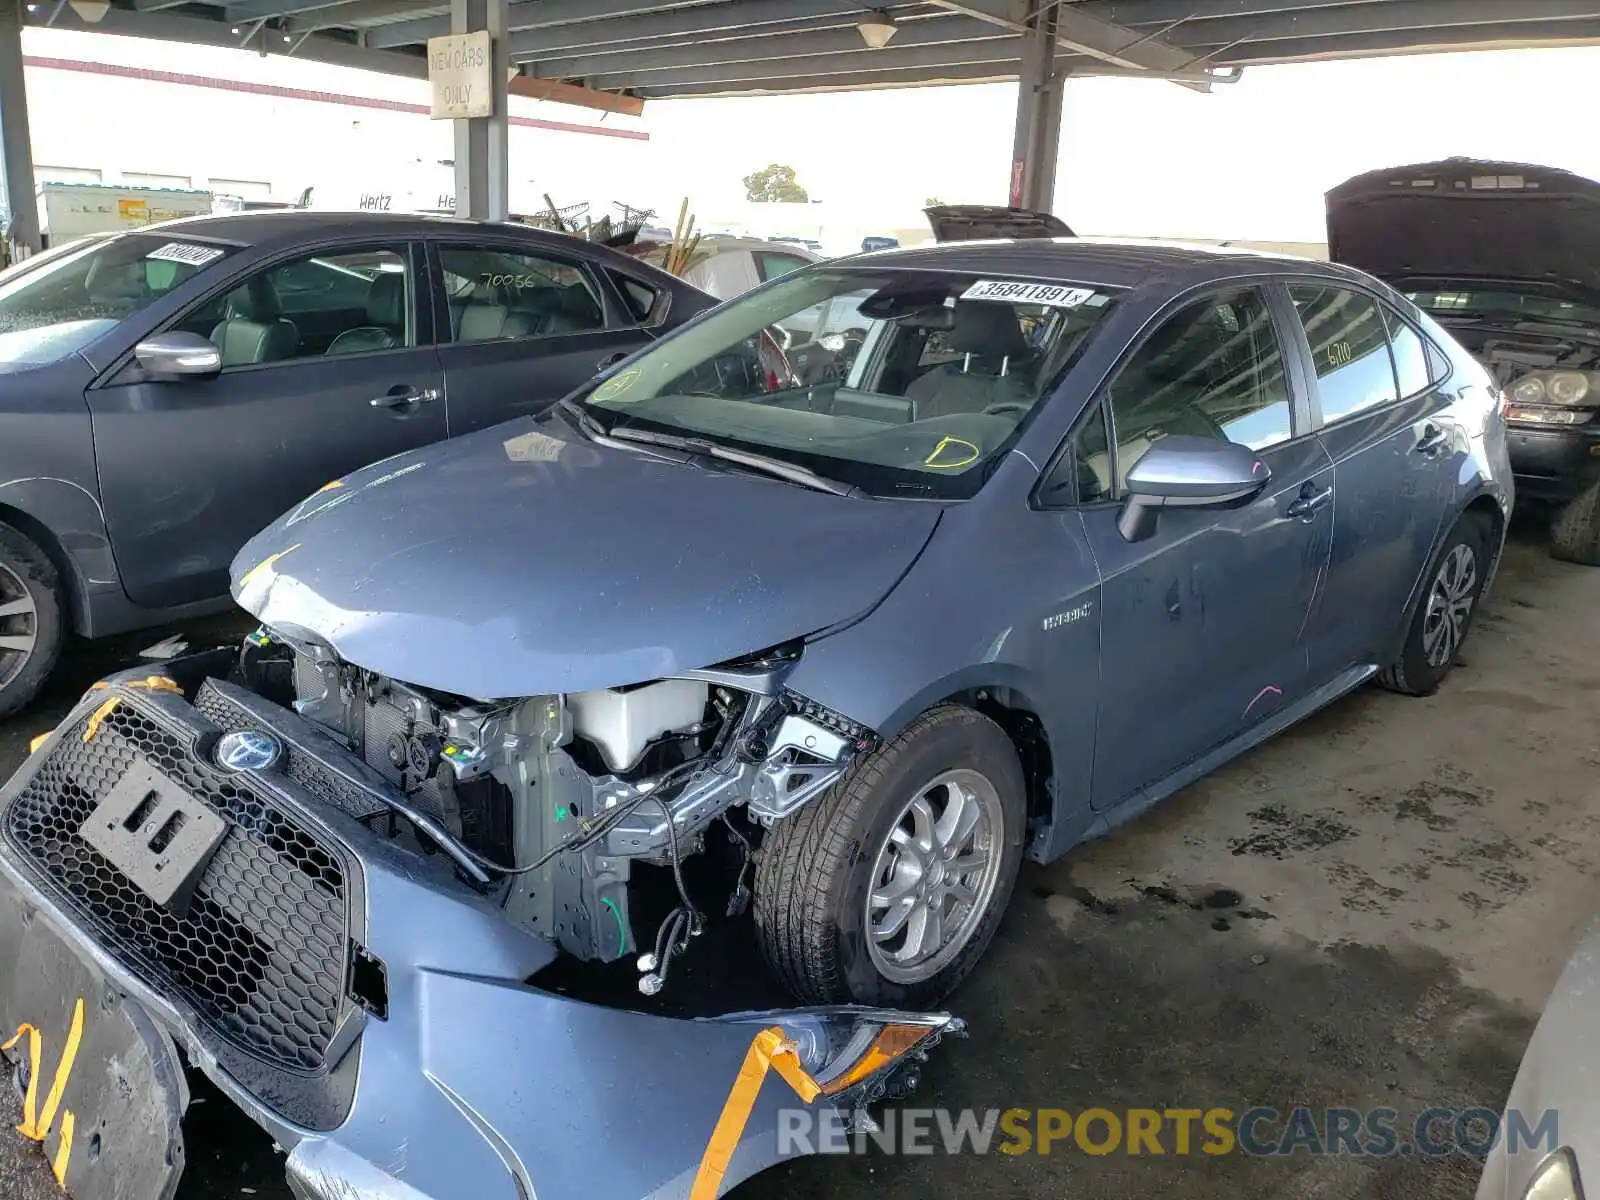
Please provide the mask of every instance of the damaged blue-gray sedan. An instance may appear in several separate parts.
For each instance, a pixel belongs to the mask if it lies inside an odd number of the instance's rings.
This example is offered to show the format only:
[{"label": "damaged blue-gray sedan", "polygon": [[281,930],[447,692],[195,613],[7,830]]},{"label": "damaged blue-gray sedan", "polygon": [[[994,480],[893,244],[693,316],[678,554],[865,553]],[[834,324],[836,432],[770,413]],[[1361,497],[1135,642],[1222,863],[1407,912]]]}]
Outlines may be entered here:
[{"label": "damaged blue-gray sedan", "polygon": [[[1401,692],[1429,693],[1448,673],[1499,558],[1512,496],[1494,381],[1439,326],[1397,293],[1350,269],[1239,253],[1066,241],[952,244],[816,265],[723,306],[606,373],[547,413],[391,459],[327,484],[250,542],[235,564],[234,597],[261,622],[245,645],[117,677],[91,691],[0,793],[0,1013],[28,1075],[27,1125],[76,1197],[162,1193],[182,1168],[183,1062],[204,1073],[286,1149],[290,1183],[303,1198],[712,1197],[779,1158],[778,1110],[808,1104],[853,1112],[906,1088],[931,1045],[960,1025],[934,1007],[975,967],[999,924],[1024,856],[1051,860],[1375,676]],[[742,1011],[726,931],[740,933],[805,1009]],[[725,980],[701,1012],[663,1009],[702,965]]]}]

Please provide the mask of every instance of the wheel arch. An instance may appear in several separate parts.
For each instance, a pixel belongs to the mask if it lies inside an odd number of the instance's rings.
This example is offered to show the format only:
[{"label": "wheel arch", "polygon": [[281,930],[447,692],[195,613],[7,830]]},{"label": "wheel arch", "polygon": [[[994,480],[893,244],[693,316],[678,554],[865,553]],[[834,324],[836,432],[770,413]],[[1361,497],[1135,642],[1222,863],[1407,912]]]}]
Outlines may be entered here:
[{"label": "wheel arch", "polygon": [[0,501],[0,523],[11,527],[35,544],[53,564],[65,596],[64,610],[74,634],[81,634],[87,626],[87,589],[76,562],[53,531],[41,521],[25,510]]},{"label": "wheel arch", "polygon": [[1491,559],[1487,570],[1483,593],[1487,593],[1500,564],[1508,522],[1507,504],[1493,491],[1485,488],[1474,492],[1440,527],[1406,602],[1399,627],[1389,645],[1383,648],[1382,662],[1391,662],[1401,654],[1416,610],[1430,582],[1430,572],[1446,541],[1459,523],[1466,517],[1475,516],[1488,521],[1491,532]]}]

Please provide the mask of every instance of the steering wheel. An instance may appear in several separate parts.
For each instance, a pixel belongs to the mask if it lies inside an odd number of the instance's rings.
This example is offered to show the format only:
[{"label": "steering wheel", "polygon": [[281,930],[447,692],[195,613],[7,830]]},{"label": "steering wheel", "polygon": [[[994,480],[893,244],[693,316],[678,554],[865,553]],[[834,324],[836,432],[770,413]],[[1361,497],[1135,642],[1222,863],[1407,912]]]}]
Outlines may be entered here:
[{"label": "steering wheel", "polygon": [[1003,415],[1009,412],[1015,412],[1019,418],[1026,416],[1032,407],[1031,402],[1010,400],[997,402],[986,407],[983,411],[984,415]]}]

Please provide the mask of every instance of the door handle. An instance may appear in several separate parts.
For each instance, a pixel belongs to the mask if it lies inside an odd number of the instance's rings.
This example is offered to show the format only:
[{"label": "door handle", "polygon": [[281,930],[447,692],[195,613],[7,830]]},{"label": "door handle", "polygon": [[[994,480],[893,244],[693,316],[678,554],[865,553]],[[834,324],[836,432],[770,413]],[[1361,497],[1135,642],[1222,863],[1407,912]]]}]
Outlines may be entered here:
[{"label": "door handle", "polygon": [[1431,456],[1436,454],[1447,446],[1450,440],[1449,434],[1444,430],[1430,423],[1424,427],[1423,435],[1413,448],[1414,452]]},{"label": "door handle", "polygon": [[373,397],[369,402],[372,407],[394,410],[437,401],[441,397],[437,388],[429,388],[415,390],[402,386],[380,396]]},{"label": "door handle", "polygon": [[1333,500],[1334,492],[1332,486],[1311,492],[1309,484],[1298,498],[1287,507],[1287,515],[1295,519],[1308,520]]}]

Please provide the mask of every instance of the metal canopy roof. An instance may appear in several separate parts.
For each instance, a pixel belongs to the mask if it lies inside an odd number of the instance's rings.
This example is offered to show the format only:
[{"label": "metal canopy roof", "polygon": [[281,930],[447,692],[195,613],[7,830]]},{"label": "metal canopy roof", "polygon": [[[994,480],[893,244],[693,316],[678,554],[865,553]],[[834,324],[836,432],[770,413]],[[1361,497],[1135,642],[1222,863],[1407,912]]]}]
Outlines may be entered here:
[{"label": "metal canopy roof", "polygon": [[[1051,0],[920,0],[914,3],[808,0],[518,0],[509,5],[510,55],[526,75],[646,98],[843,90],[1015,79],[1019,76],[1029,8]],[[1057,64],[1079,75],[1119,74],[1171,78],[1204,89],[1219,71],[1252,65],[1418,52],[1600,43],[1600,18],[1593,0],[1060,0],[1056,18]],[[438,0],[116,0],[100,20],[89,24],[68,0],[28,2],[28,23],[260,50],[421,77],[426,39],[450,32],[449,5]],[[875,8],[890,13],[898,28],[886,48],[870,50],[855,25]]]}]

